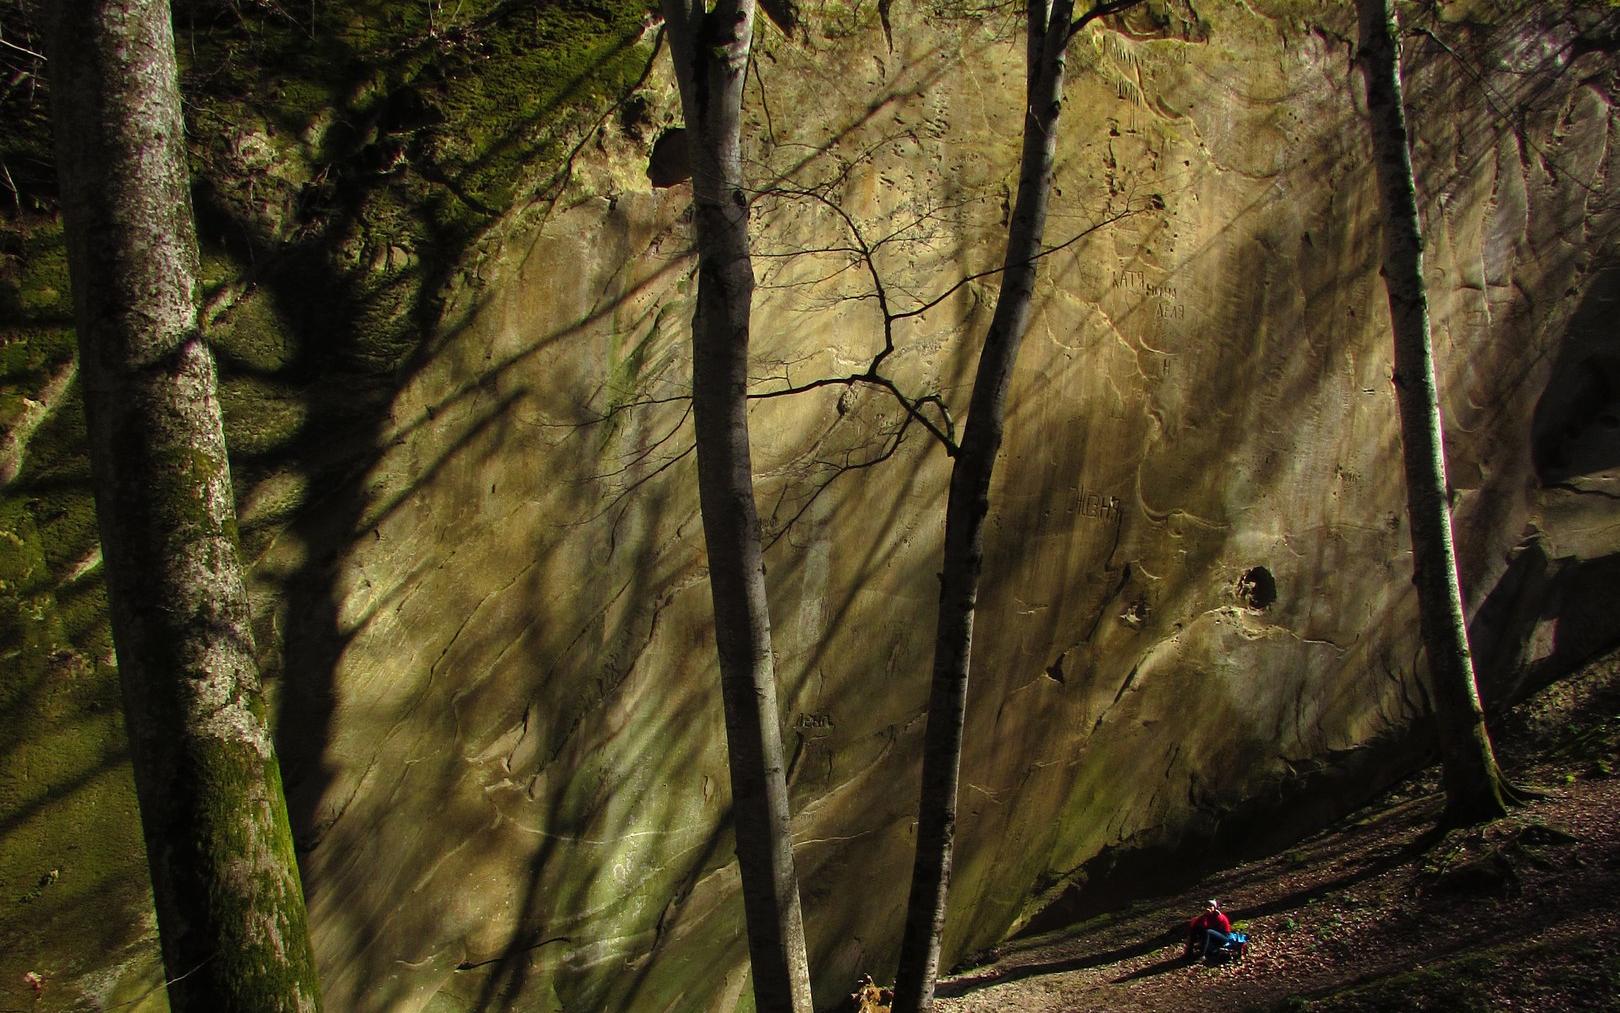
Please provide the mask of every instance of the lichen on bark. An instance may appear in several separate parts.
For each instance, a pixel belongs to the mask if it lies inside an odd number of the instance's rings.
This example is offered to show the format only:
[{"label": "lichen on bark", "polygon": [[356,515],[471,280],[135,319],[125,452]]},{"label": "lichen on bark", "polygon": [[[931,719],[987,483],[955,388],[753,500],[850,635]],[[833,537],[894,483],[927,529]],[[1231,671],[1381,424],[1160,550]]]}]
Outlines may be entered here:
[{"label": "lichen on bark", "polygon": [[309,1013],[321,1007],[289,825],[263,709],[248,607],[237,554],[232,487],[219,413],[213,357],[198,332],[198,260],[168,2],[164,0],[77,0],[42,9],[51,76],[59,184],[69,255],[95,494],[125,713],[172,1009]]}]

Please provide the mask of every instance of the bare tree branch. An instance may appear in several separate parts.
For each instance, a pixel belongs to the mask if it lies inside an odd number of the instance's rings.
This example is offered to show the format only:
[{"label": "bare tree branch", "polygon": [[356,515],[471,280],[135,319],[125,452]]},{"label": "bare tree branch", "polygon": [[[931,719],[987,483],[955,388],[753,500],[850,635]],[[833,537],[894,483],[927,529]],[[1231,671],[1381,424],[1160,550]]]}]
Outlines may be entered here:
[{"label": "bare tree branch", "polygon": [[1117,13],[1141,4],[1145,0],[1110,0],[1110,2],[1099,3],[1080,17],[1071,23],[1066,37],[1071,39],[1091,21]]},{"label": "bare tree branch", "polygon": [[785,536],[827,489],[839,478],[847,474],[869,468],[892,458],[899,448],[913,417],[908,415],[893,435],[892,440],[884,450],[876,456],[862,461],[844,461],[841,465],[833,466],[833,471],[780,527],[764,545],[767,551]]}]

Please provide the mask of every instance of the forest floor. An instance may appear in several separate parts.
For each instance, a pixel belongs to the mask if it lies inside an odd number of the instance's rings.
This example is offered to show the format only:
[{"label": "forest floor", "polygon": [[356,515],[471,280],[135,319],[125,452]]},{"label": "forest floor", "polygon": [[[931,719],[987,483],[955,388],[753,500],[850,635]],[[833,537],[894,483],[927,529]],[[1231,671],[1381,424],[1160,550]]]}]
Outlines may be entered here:
[{"label": "forest floor", "polygon": [[[1620,706],[1620,654],[1612,654],[1514,709],[1494,731],[1505,770],[1544,795],[1492,825],[1439,834],[1434,830],[1442,804],[1437,767],[1418,775],[1352,816],[1282,853],[1207,876],[1188,892],[1155,898],[1059,931],[1003,944],[986,963],[941,982],[935,1009],[952,1013],[1062,1013],[1079,1010],[1289,1013],[1293,1011],[1507,1011],[1620,1010]],[[1238,929],[1252,938],[1242,963],[1208,966],[1181,958],[1186,919],[1199,912],[1205,897],[1218,897]]]}]

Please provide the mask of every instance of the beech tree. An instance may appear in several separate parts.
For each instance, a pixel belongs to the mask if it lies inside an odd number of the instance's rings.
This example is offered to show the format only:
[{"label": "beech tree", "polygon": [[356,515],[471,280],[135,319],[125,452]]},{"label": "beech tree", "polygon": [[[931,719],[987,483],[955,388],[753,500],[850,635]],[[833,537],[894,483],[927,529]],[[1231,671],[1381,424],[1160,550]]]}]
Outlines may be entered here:
[{"label": "beech tree", "polygon": [[938,966],[953,853],[958,786],[974,618],[984,551],[984,531],[992,472],[1003,435],[1007,394],[1020,345],[1029,324],[1051,190],[1068,43],[1093,20],[1136,6],[1141,0],[1099,2],[1075,20],[1073,0],[1026,0],[1026,102],[1018,190],[1010,222],[999,293],[980,357],[961,443],[955,455],[947,502],[945,539],[933,667],[926,725],[915,859],[896,984],[895,1013],[913,1013],[931,1008]]},{"label": "beech tree", "polygon": [[698,269],[697,306],[693,322],[693,406],[701,513],[706,540],[725,721],[732,803],[756,1007],[762,1013],[810,1013],[812,1006],[804,935],[793,856],[758,515],[753,489],[748,426],[748,355],[754,278],[748,236],[749,200],[742,181],[740,131],[744,74],[751,52],[755,0],[661,0],[685,121],[689,150]]},{"label": "beech tree", "polygon": [[1360,28],[1359,60],[1365,81],[1369,123],[1384,223],[1383,273],[1394,332],[1394,385],[1397,398],[1421,637],[1427,659],[1442,758],[1447,822],[1466,824],[1503,816],[1513,792],[1501,776],[1490,740],[1474,674],[1454,550],[1438,394],[1433,358],[1427,293],[1422,272],[1422,233],[1402,95],[1398,28],[1390,0],[1357,0]]},{"label": "beech tree", "polygon": [[38,0],[34,7],[45,28],[61,205],[65,222],[97,514],[125,714],[171,1006],[180,1013],[308,1013],[321,1007],[301,890],[275,752],[267,725],[238,553],[234,502],[211,352],[198,328],[197,260],[169,0]]}]

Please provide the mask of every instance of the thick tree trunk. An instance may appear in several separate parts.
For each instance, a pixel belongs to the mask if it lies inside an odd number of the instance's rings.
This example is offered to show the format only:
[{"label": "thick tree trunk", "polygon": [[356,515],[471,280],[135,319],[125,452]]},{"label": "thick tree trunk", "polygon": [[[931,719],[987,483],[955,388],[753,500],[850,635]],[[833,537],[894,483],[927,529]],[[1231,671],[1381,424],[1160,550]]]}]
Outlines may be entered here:
[{"label": "thick tree trunk", "polygon": [[1454,552],[1437,389],[1432,353],[1427,295],[1422,273],[1421,229],[1403,105],[1397,27],[1389,0],[1358,0],[1361,31],[1360,58],[1366,86],[1370,127],[1385,225],[1385,250],[1383,268],[1394,332],[1395,386],[1398,401],[1421,635],[1428,663],[1442,755],[1448,822],[1472,823],[1504,815],[1504,787],[1489,738],[1473,670]]},{"label": "thick tree trunk", "polygon": [[690,148],[699,284],[693,331],[693,407],[696,432],[700,502],[706,540],[725,717],[733,807],[756,1005],[761,1013],[808,1013],[812,1008],[807,959],[793,855],[785,771],[776,696],[761,542],[752,480],[746,394],[753,278],[748,235],[748,200],[742,185],[740,146],[741,101],[754,13],[753,0],[723,0],[707,12],[703,0],[662,0],[672,56],[681,93]]},{"label": "thick tree trunk", "polygon": [[1030,0],[1028,7],[1028,91],[1018,192],[1010,225],[999,294],[977,370],[964,436],[954,464],[946,509],[946,529],[933,670],[925,736],[915,860],[896,983],[895,1013],[913,1013],[931,1008],[939,962],[953,852],[959,774],[975,608],[983,557],[983,532],[993,468],[1003,436],[1006,398],[1015,362],[1029,320],[1050,194],[1072,0]]},{"label": "thick tree trunk", "polygon": [[211,355],[197,328],[197,256],[168,0],[47,0],[38,6],[46,24],[62,204],[66,226],[97,509],[129,737],[172,1008],[217,1013],[318,1010],[319,998],[304,906],[277,765],[266,721],[239,563],[234,506]]}]

